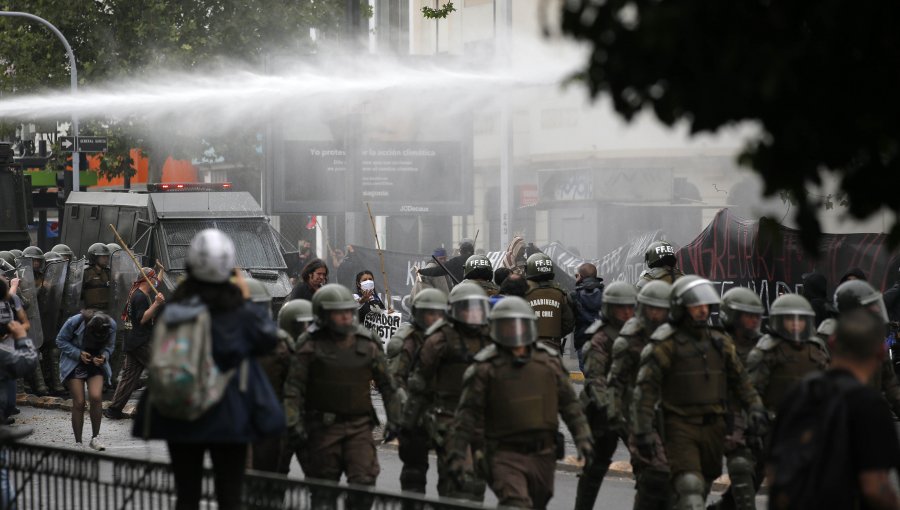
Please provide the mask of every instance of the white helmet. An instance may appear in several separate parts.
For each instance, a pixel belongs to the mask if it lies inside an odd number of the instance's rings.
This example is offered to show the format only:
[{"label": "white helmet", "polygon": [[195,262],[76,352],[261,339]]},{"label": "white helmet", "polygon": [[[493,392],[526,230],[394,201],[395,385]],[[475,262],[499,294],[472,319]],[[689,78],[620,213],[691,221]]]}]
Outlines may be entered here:
[{"label": "white helmet", "polygon": [[223,232],[217,229],[206,229],[194,235],[187,253],[187,266],[192,276],[198,280],[210,283],[222,283],[228,280],[232,273],[235,266],[235,248],[231,239]]}]

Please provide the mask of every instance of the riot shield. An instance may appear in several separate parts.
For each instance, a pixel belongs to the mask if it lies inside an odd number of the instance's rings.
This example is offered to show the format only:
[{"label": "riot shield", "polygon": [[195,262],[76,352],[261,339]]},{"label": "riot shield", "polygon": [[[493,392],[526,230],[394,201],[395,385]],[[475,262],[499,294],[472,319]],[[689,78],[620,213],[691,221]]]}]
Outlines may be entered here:
[{"label": "riot shield", "polygon": [[81,306],[81,300],[84,272],[86,265],[86,260],[84,258],[77,260],[73,260],[68,263],[68,267],[62,299],[61,310],[62,317],[66,319],[80,312]]},{"label": "riot shield", "polygon": [[49,261],[45,265],[44,277],[41,288],[37,289],[37,294],[43,333],[46,338],[55,340],[58,332],[63,293],[65,286],[68,264],[65,260]]},{"label": "riot shield", "polygon": [[30,323],[30,328],[28,335],[36,348],[40,347],[43,343],[44,338],[41,321],[40,310],[35,283],[31,257],[21,257],[16,259],[17,264],[16,271],[16,277],[19,278],[19,285],[17,294],[22,302]]},{"label": "riot shield", "polygon": [[115,320],[117,324],[118,331],[124,331],[124,325],[121,320],[121,316],[128,302],[128,296],[133,283],[137,279],[140,274],[138,269],[133,261],[125,250],[116,250],[112,255],[110,260],[111,282],[111,294],[109,315]]}]

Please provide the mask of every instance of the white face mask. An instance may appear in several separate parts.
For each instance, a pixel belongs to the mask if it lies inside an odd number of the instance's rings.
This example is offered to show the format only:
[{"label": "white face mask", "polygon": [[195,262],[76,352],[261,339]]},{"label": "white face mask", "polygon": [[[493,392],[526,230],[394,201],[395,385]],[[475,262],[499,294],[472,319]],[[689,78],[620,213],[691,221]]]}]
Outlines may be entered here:
[{"label": "white face mask", "polygon": [[373,290],[375,285],[373,280],[367,280],[360,283],[360,287],[362,291],[369,291]]}]

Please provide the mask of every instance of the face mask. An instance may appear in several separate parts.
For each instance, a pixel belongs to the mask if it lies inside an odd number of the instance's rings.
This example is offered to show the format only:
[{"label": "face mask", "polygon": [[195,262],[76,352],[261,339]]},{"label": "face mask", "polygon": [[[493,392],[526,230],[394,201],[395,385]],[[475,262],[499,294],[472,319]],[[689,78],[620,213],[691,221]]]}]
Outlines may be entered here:
[{"label": "face mask", "polygon": [[363,291],[369,291],[373,290],[375,285],[373,280],[367,280],[361,282],[360,286]]}]

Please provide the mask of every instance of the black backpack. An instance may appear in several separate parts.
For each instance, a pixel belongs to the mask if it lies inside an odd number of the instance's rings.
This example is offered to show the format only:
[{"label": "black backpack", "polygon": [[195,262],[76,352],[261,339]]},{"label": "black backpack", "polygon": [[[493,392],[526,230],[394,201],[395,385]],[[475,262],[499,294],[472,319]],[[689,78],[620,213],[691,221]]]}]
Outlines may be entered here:
[{"label": "black backpack", "polygon": [[818,372],[808,375],[795,389],[797,398],[787,398],[779,411],[777,422],[778,441],[770,446],[769,458],[778,460],[774,475],[770,481],[769,498],[769,508],[773,510],[789,509],[793,510],[830,508],[830,502],[824,500],[822,487],[846,485],[845,470],[849,456],[847,444],[847,407],[846,392],[862,385],[850,376],[832,377]]}]

